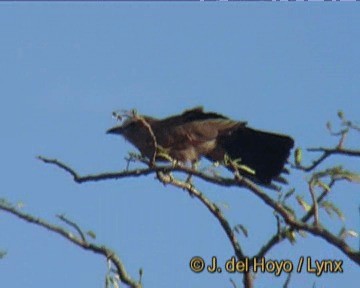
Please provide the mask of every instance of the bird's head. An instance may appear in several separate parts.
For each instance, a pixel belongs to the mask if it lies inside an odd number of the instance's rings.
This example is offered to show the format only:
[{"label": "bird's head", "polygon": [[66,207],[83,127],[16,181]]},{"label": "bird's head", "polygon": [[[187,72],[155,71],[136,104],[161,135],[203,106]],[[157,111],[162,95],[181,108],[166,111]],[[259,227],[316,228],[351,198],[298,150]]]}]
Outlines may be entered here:
[{"label": "bird's head", "polygon": [[112,115],[118,122],[119,120],[119,124],[114,127],[111,128],[106,131],[107,134],[115,134],[124,135],[124,136],[128,133],[137,128],[137,123],[139,122],[139,118],[135,110],[127,111],[124,110],[120,112],[120,113],[116,111],[112,113]]},{"label": "bird's head", "polygon": [[119,114],[114,112],[113,115],[117,120],[121,122],[118,126],[113,127],[106,131],[107,134],[114,134],[121,135],[127,140],[133,144],[141,151],[143,150],[143,147],[147,147],[152,141],[150,130],[152,129],[151,125],[156,121],[155,119],[147,116],[141,116],[137,114],[133,109],[132,111]]},{"label": "bird's head", "polygon": [[124,136],[130,132],[131,134],[131,131],[136,129],[139,123],[138,123],[139,121],[138,120],[129,118],[130,119],[127,119],[118,125],[115,126],[111,128],[106,131],[107,134],[115,134],[124,135]]}]

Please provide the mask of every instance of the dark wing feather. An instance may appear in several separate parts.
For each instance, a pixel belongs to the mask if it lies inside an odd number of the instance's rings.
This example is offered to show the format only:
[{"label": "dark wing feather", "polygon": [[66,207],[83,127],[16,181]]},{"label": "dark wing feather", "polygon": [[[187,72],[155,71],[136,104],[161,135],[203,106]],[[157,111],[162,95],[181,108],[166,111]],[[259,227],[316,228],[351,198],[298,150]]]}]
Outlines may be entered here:
[{"label": "dark wing feather", "polygon": [[220,136],[218,142],[232,159],[241,159],[241,163],[255,170],[256,176],[259,180],[265,183],[270,183],[272,179],[280,174],[294,144],[293,138],[287,136],[273,133],[265,132],[245,127],[241,127],[229,134]]}]

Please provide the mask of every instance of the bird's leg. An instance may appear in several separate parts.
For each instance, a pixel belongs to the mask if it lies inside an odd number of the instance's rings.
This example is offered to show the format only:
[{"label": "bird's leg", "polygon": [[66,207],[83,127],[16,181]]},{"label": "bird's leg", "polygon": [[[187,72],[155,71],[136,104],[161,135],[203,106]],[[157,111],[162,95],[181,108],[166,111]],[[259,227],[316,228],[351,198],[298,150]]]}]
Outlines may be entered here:
[{"label": "bird's leg", "polygon": [[[189,173],[187,178],[185,182],[186,183],[190,185],[191,186],[193,186],[192,179],[193,174],[191,173]],[[196,160],[191,162],[191,167],[193,170],[197,170],[199,165],[199,162]],[[194,197],[190,192],[189,193],[191,197]]]},{"label": "bird's leg", "polygon": [[[189,173],[187,178],[185,182],[186,183],[192,185],[192,178],[193,174],[191,173]],[[193,161],[191,164],[191,168],[194,170],[196,170],[198,166],[198,162],[197,161]]]}]

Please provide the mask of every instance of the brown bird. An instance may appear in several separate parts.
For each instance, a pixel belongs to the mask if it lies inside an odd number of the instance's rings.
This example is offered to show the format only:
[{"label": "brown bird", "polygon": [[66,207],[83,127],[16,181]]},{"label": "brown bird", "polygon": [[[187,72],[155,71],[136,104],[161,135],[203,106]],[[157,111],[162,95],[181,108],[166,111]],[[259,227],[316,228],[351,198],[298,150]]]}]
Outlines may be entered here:
[{"label": "brown bird", "polygon": [[[288,136],[257,130],[247,127],[247,123],[235,121],[214,112],[204,112],[201,106],[185,111],[181,114],[163,119],[157,119],[149,116],[127,115],[127,119],[120,125],[109,129],[107,133],[121,135],[135,146],[146,158],[153,159],[155,143],[158,149],[177,161],[196,163],[202,156],[212,161],[224,162],[226,155],[231,159],[236,160],[252,170],[252,178],[263,184],[269,184],[280,175],[289,156],[290,151],[294,144],[293,139]],[[163,153],[159,153],[156,160],[164,160]]]}]

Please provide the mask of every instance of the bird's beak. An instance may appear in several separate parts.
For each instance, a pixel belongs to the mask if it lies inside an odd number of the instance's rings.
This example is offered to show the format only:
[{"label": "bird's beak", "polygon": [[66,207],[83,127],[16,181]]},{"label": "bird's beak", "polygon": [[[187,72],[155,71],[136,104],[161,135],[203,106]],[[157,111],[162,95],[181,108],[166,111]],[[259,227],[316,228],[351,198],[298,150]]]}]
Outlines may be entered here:
[{"label": "bird's beak", "polygon": [[122,134],[123,130],[123,127],[121,126],[115,126],[117,127],[110,128],[110,129],[106,131],[106,134]]}]

